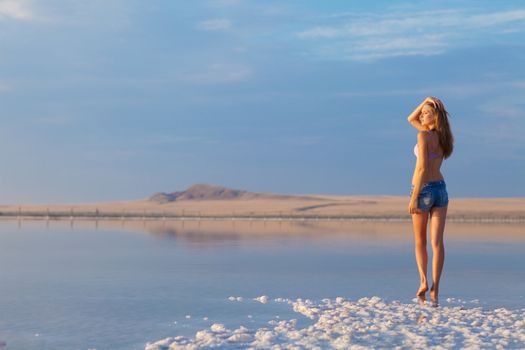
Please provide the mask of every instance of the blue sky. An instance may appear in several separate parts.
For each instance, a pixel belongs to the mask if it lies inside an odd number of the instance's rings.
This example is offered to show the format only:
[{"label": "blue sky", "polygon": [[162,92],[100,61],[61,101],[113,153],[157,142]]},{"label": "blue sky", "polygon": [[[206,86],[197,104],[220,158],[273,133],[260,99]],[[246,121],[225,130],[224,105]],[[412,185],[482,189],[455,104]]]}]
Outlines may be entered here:
[{"label": "blue sky", "polygon": [[442,98],[450,114],[457,149],[442,167],[451,197],[525,196],[525,4],[521,1],[280,1],[216,0],[205,1],[145,0],[0,0],[0,203],[69,203],[144,198],[155,192],[181,190],[195,183],[208,183],[259,192],[296,193],[408,195],[415,159],[412,150],[417,134],[405,120],[409,113],[429,94]]}]

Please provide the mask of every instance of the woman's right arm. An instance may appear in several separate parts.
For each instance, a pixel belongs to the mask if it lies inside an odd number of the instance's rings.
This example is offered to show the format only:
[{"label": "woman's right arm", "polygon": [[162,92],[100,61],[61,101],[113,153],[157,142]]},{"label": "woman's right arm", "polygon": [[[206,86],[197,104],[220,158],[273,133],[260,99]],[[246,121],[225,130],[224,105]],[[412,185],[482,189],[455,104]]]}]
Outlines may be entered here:
[{"label": "woman's right arm", "polygon": [[427,129],[421,125],[419,118],[423,107],[427,102],[434,102],[432,98],[431,97],[427,97],[409,116],[407,119],[408,121],[412,126],[418,130],[423,131]]}]

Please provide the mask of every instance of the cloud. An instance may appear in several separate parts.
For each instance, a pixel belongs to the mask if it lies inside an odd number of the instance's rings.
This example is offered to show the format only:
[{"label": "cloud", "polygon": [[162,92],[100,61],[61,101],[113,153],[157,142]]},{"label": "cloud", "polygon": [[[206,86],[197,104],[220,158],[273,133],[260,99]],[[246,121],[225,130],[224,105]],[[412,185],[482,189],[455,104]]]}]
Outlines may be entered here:
[{"label": "cloud", "polygon": [[209,85],[222,84],[240,82],[247,80],[254,74],[251,68],[242,65],[226,64],[212,64],[202,71],[188,76],[188,80],[193,83]]},{"label": "cloud", "polygon": [[0,0],[0,19],[5,18],[9,19],[26,21],[31,20],[35,18],[35,16],[33,12],[30,8],[28,1],[22,0]]},{"label": "cloud", "polygon": [[227,30],[231,28],[231,21],[227,19],[209,19],[211,20],[207,20],[199,22],[197,26],[199,29],[207,31],[222,31]]},{"label": "cloud", "polygon": [[473,97],[477,97],[489,94],[494,94],[503,91],[507,91],[525,89],[525,82],[519,80],[515,81],[494,81],[470,83],[437,85],[429,86],[424,86],[405,89],[396,87],[395,89],[364,91],[345,91],[334,94],[337,97],[370,97],[393,96],[435,95],[445,95],[464,98]]},{"label": "cloud", "polygon": [[400,12],[384,14],[364,13],[344,13],[321,17],[316,20],[323,23],[296,33],[296,37],[305,41],[309,41],[320,45],[312,50],[315,55],[327,58],[340,58],[358,61],[370,61],[390,57],[414,55],[433,55],[445,53],[450,47],[465,44],[475,44],[477,39],[481,41],[499,34],[520,32],[525,30],[525,10],[504,11],[489,13],[475,13],[465,10],[439,10],[433,11]]},{"label": "cloud", "polygon": [[511,11],[506,11],[487,14],[474,15],[468,18],[466,18],[463,24],[468,26],[475,27],[491,27],[491,26],[508,24],[525,20],[525,10],[515,10]]},{"label": "cloud", "polygon": [[353,47],[344,50],[345,56],[351,59],[363,61],[378,59],[385,57],[410,56],[418,55],[421,56],[428,56],[440,54],[446,51],[448,45],[446,38],[442,35],[428,35],[417,38],[404,37],[384,38],[373,37],[368,40],[357,41]]},{"label": "cloud", "polygon": [[[506,90],[504,94],[483,100],[479,105],[478,108],[483,114],[492,116],[501,120],[506,120],[511,123],[518,123],[515,125],[521,125],[525,128],[525,106],[524,102],[525,96],[525,89],[521,88],[522,89]],[[521,130],[520,133],[523,133],[525,130]]]},{"label": "cloud", "polygon": [[307,30],[297,33],[298,38],[307,38],[305,39],[312,38],[332,38],[339,37],[342,35],[342,31],[340,29],[332,27],[322,26],[317,26]]}]

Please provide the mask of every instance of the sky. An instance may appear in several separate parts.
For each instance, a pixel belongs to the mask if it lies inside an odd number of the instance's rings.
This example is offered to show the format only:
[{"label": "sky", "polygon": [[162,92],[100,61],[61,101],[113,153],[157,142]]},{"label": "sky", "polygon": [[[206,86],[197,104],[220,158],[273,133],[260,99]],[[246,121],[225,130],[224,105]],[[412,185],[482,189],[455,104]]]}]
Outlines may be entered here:
[{"label": "sky", "polygon": [[407,122],[406,118],[427,95],[439,97],[447,108],[455,141],[455,151],[441,168],[451,197],[525,197],[525,3],[521,1],[357,1],[141,0],[0,0],[0,204],[71,203],[142,199],[156,192],[180,191],[200,182],[250,191],[295,194],[366,195],[409,195],[415,160],[412,150],[418,133]]}]

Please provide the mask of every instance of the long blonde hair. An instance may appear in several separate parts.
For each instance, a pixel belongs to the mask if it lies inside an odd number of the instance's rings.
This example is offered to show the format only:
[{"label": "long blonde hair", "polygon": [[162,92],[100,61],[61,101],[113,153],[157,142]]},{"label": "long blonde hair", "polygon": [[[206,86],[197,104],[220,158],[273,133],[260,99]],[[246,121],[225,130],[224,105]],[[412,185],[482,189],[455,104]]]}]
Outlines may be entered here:
[{"label": "long blonde hair", "polygon": [[453,135],[451,131],[450,124],[448,118],[449,114],[446,110],[442,101],[437,98],[432,98],[435,103],[435,107],[432,103],[428,102],[427,103],[433,110],[436,117],[435,122],[435,129],[438,133],[439,143],[443,151],[443,157],[446,159],[452,154],[454,146],[454,139]]}]

